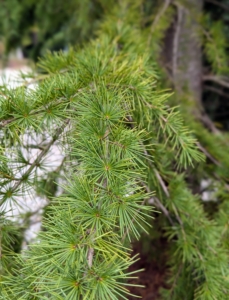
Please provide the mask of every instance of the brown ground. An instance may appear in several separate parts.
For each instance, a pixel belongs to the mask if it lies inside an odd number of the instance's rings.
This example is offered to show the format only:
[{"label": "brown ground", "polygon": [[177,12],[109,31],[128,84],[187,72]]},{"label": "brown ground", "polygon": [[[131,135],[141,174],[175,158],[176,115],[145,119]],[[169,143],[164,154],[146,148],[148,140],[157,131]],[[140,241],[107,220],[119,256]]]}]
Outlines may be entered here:
[{"label": "brown ground", "polygon": [[[130,292],[136,295],[141,296],[143,300],[161,300],[159,293],[159,288],[168,288],[165,281],[166,275],[166,253],[165,249],[167,244],[166,240],[162,239],[161,240],[151,241],[149,245],[147,245],[148,250],[144,250],[143,244],[141,241],[133,245],[133,255],[140,253],[139,259],[136,263],[131,266],[129,271],[133,271],[139,269],[143,269],[145,270],[135,275],[140,278],[129,280],[129,283],[131,283],[145,286],[145,288],[133,287],[129,287]],[[135,297],[129,296],[128,299],[133,300],[139,299]]]}]

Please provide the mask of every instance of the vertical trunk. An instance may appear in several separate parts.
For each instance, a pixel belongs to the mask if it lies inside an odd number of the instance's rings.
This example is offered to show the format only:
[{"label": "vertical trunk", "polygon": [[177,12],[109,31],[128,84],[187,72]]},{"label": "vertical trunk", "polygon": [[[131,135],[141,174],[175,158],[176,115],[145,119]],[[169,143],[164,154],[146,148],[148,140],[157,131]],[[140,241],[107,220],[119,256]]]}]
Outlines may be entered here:
[{"label": "vertical trunk", "polygon": [[172,25],[167,32],[163,54],[163,58],[170,71],[176,90],[188,92],[196,101],[199,106],[201,102],[202,92],[202,66],[201,43],[198,34],[199,29],[196,20],[202,9],[202,0],[185,0],[184,5],[177,4],[177,15]]},{"label": "vertical trunk", "polygon": [[196,19],[201,15],[203,4],[203,0],[184,0],[177,4],[177,12],[176,19],[168,30],[165,38],[164,49],[162,55],[166,65],[168,67],[175,86],[176,91],[186,94],[188,93],[195,102],[195,106],[193,113],[197,119],[201,120],[204,126],[214,133],[219,133],[212,122],[209,117],[205,112],[202,106],[202,57],[201,42],[199,34],[200,29]]},{"label": "vertical trunk", "polygon": [[[208,117],[204,112],[202,105],[202,55],[201,42],[199,32],[199,26],[197,23],[197,19],[201,13],[203,4],[203,0],[185,0],[177,2],[177,13],[174,22],[167,32],[165,40],[163,57],[166,59],[165,63],[169,68],[170,76],[173,81],[174,87],[181,102],[183,97],[187,98],[187,93],[194,104],[191,112],[198,119],[204,120],[204,123],[209,121]],[[194,195],[200,191],[200,184],[193,176],[189,176],[189,183]]]},{"label": "vertical trunk", "polygon": [[173,76],[175,84],[178,88],[186,89],[197,102],[198,105],[200,105],[202,96],[202,65],[201,42],[198,33],[199,29],[196,20],[200,14],[202,9],[202,0],[186,0],[187,5],[183,7],[179,5],[177,7],[177,20],[174,33],[173,44],[173,55],[172,68]]}]

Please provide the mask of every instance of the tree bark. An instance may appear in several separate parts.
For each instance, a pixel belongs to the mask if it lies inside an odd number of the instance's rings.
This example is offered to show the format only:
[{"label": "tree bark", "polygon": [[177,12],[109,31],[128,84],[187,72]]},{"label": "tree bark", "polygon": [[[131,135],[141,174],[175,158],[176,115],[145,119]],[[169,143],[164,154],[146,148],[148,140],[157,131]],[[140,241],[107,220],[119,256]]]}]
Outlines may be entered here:
[{"label": "tree bark", "polygon": [[202,58],[201,43],[199,35],[199,27],[196,19],[201,13],[203,5],[203,0],[185,0],[184,5],[177,3],[177,13],[174,21],[170,28],[168,29],[165,40],[165,46],[162,54],[167,67],[169,67],[169,72],[173,79],[173,82],[177,91],[184,91],[189,93],[197,102],[199,107],[201,103],[202,93]]},{"label": "tree bark", "polygon": [[176,86],[182,89],[186,89],[200,105],[202,96],[202,62],[201,43],[199,35],[199,26],[196,20],[200,14],[203,6],[202,0],[186,0],[186,7],[178,5],[177,8],[177,20],[175,28],[173,43],[173,56],[172,69],[174,81]]},{"label": "tree bark", "polygon": [[166,65],[172,79],[175,89],[181,97],[188,94],[193,101],[195,101],[192,112],[204,125],[207,128],[212,132],[218,134],[219,132],[205,111],[202,105],[202,81],[203,77],[202,66],[202,57],[201,40],[199,32],[200,28],[197,21],[202,12],[203,4],[203,0],[184,0],[176,4],[177,6],[177,13],[173,23],[168,30],[165,38],[164,47],[162,55],[165,65]]}]

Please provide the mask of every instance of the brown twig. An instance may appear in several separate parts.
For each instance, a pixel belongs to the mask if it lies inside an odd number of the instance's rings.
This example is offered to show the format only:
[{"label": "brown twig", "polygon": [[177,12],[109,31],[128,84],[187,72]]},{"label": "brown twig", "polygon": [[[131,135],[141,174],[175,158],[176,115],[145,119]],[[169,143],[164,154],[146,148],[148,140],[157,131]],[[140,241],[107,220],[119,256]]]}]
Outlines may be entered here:
[{"label": "brown twig", "polygon": [[154,172],[163,190],[167,197],[171,196],[169,194],[169,192],[161,176],[158,171],[154,168]]},{"label": "brown twig", "polygon": [[[168,210],[167,209],[161,202],[157,197],[153,197],[150,199],[152,199],[154,203],[157,208],[161,209],[161,210],[168,219],[172,226],[173,224],[174,226],[174,223],[171,218]],[[140,183],[142,184],[147,192],[148,193],[152,193],[147,185],[144,182]]]},{"label": "brown twig", "polygon": [[207,157],[215,164],[218,166],[222,165],[207,151],[198,141],[197,144],[198,147],[206,156]]},{"label": "brown twig", "polygon": [[224,77],[213,75],[204,75],[203,77],[203,81],[212,81],[218,84],[227,88],[229,88],[229,80],[228,82],[226,77]]},{"label": "brown twig", "polygon": [[228,98],[229,98],[229,93],[223,92],[222,90],[211,86],[205,85],[204,88],[206,90],[208,90],[216,93],[220,95],[221,96]]},{"label": "brown twig", "polygon": [[202,115],[199,116],[200,123],[201,121],[203,125],[213,133],[218,135],[221,134],[220,130],[217,129],[213,122],[207,114],[203,111],[202,110]]},{"label": "brown twig", "polygon": [[[170,196],[169,192],[162,178],[159,173],[156,169],[157,168],[153,167],[152,163],[150,161],[148,162],[151,167],[154,171],[157,178],[164,192],[169,199]],[[167,209],[164,207],[162,207],[162,205],[158,199],[156,198],[159,202],[158,201],[159,206],[162,210],[164,214],[168,217],[168,213]],[[179,216],[179,215],[175,207],[174,208],[175,214],[177,219],[179,223],[179,224],[183,226],[183,223]],[[149,156],[149,154],[146,149],[144,149],[144,153],[148,156]],[[166,209],[166,212],[165,210]]]},{"label": "brown twig", "polygon": [[[171,217],[170,216],[169,211],[167,209],[161,202],[158,198],[154,196],[147,200],[153,200],[153,203],[155,206],[156,207],[162,211],[163,213],[168,219],[171,225],[174,226],[174,223]],[[149,188],[145,183],[141,181],[141,184],[145,189],[148,194],[152,194],[152,192]],[[130,230],[128,227],[125,233],[122,238],[122,243],[126,238]],[[131,221],[133,223],[135,222],[135,218],[136,214],[141,210],[139,208],[136,213],[133,217]],[[141,204],[142,205],[144,205],[145,204],[147,199],[144,199]]]}]

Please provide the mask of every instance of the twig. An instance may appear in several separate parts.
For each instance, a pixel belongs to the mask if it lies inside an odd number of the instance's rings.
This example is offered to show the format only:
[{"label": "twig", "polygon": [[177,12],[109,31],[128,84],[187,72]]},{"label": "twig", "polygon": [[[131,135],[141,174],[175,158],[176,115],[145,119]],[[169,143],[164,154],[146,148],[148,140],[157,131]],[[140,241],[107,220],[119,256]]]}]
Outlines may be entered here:
[{"label": "twig", "polygon": [[[197,145],[202,152],[215,164],[218,166],[222,166],[222,164],[215,159],[202,145],[198,142],[197,141]],[[213,175],[217,180],[222,181],[222,177],[221,179],[215,172]],[[225,184],[224,185],[227,190],[229,190],[229,186],[225,181]]]},{"label": "twig", "polygon": [[215,164],[218,166],[222,165],[207,151],[198,141],[197,144],[197,145],[200,150]]},{"label": "twig", "polygon": [[169,6],[171,4],[172,0],[165,0],[163,5],[161,9],[156,16],[151,26],[150,31],[149,37],[147,43],[147,44],[149,48],[152,39],[152,35],[154,30],[160,19],[163,15]]},{"label": "twig", "polygon": [[[153,169],[156,176],[163,190],[167,197],[169,197],[169,195],[170,197],[169,192],[161,176],[157,170],[152,164],[149,160],[148,163],[152,169]],[[144,147],[144,154],[148,157],[150,157],[150,155],[146,149]],[[144,146],[143,143],[142,146]]]},{"label": "twig", "polygon": [[221,7],[222,9],[228,11],[229,13],[229,7],[228,6],[224,4],[219,2],[220,1],[212,0],[205,0],[205,1],[216,5],[217,6]]},{"label": "twig", "polygon": [[50,77],[50,74],[43,74],[45,75],[41,75],[31,79],[31,80],[28,81],[24,81],[21,86],[27,87],[32,84],[34,84],[40,81],[41,81],[46,78]]},{"label": "twig", "polygon": [[229,98],[229,93],[224,92],[221,90],[217,88],[211,86],[205,85],[204,88],[205,89],[216,93],[220,95],[221,96],[228,98]]},{"label": "twig", "polygon": [[30,174],[34,169],[40,162],[44,155],[46,155],[46,154],[54,143],[58,138],[63,131],[69,123],[70,121],[71,120],[67,119],[62,126],[58,128],[55,134],[52,139],[40,153],[35,160],[31,165],[27,171],[23,174],[22,179],[16,182],[12,189],[12,193],[13,192],[20,186],[23,181],[23,179],[29,176]]},{"label": "twig", "polygon": [[[170,221],[171,225],[174,225],[174,223],[171,218],[168,210],[167,209],[160,201],[157,197],[152,197],[153,200],[156,207],[161,209],[161,210],[168,219]],[[142,186],[144,186],[145,190],[146,188],[147,193],[151,193],[151,192],[148,186],[143,182],[141,182]]]},{"label": "twig", "polygon": [[[162,178],[159,173],[156,169],[149,160],[148,163],[152,169],[153,169],[158,180],[163,190],[168,198],[170,197],[169,191],[168,190]],[[171,218],[170,218],[168,210],[165,208],[158,198],[155,197],[154,200],[155,200],[155,204],[157,204],[157,207],[161,209],[162,211],[166,216],[169,220],[172,225],[174,225],[174,224]],[[179,223],[179,224],[183,226],[183,223],[179,216],[177,211],[174,209],[176,217]],[[150,156],[147,150],[144,147],[144,154],[149,157]],[[146,189],[146,190],[150,192],[149,188],[144,184],[144,186]]]},{"label": "twig", "polygon": [[[153,166],[151,162],[148,162],[151,167],[154,171],[157,178],[163,190],[168,198],[170,197],[169,191],[168,190],[162,178],[157,170]],[[164,207],[162,207],[162,205],[160,201],[156,198],[159,202],[158,201],[159,206],[162,210],[164,214],[168,217],[168,212],[166,208]],[[183,223],[179,216],[179,215],[175,207],[174,208],[175,214],[177,219],[179,223],[179,224],[183,226]],[[144,149],[144,152],[148,157],[149,155],[146,149]],[[166,212],[165,210],[166,209]]]},{"label": "twig", "polygon": [[176,26],[176,28],[173,41],[173,52],[172,69],[172,73],[174,78],[177,73],[177,68],[178,58],[179,42],[181,27],[182,20],[183,14],[183,8],[178,5],[177,6],[178,18]]},{"label": "twig", "polygon": [[218,84],[227,88],[229,88],[229,81],[228,81],[224,79],[228,79],[227,78],[219,76],[213,75],[205,75],[204,77],[203,75],[203,80],[206,81],[212,81]]},{"label": "twig", "polygon": [[218,134],[221,134],[220,130],[218,130],[215,126],[213,122],[208,115],[204,112],[201,113],[203,114],[199,116],[199,120],[202,122],[205,127],[209,129],[212,133],[220,135]]},{"label": "twig", "polygon": [[[12,122],[16,120],[16,118],[14,117],[8,119],[0,121],[0,129],[4,127]],[[39,109],[33,110],[29,113],[30,117],[32,115],[37,115],[46,111],[46,107],[43,106]],[[56,105],[63,104],[64,104],[69,100],[65,97],[61,97],[57,99],[54,99],[53,103]],[[77,96],[78,94],[79,93],[83,91],[83,88],[81,88],[77,90],[75,94],[71,96],[73,98]],[[51,105],[52,103],[53,102],[48,103]]]},{"label": "twig", "polygon": [[[171,218],[169,212],[166,208],[160,201],[157,197],[153,197],[154,203],[157,208],[161,209],[161,210],[168,219],[172,226],[173,225],[174,227],[174,223]],[[158,180],[161,186],[167,197],[170,197],[169,192],[162,178],[159,173],[148,159],[148,163],[152,169],[153,169]],[[177,211],[175,211],[176,217],[180,225],[183,226],[183,223],[178,214]],[[131,116],[127,116],[127,119],[130,123],[130,125],[133,129],[133,119]],[[144,186],[147,192],[150,193],[152,193],[151,192],[148,186],[143,182],[142,181],[142,186]],[[142,143],[144,154],[148,157],[150,157],[150,155]],[[122,240],[124,241],[130,229],[127,229],[127,231],[124,235]],[[145,199],[142,203],[143,206],[145,202]],[[132,221],[133,223],[134,221],[134,217]],[[182,226],[182,230],[183,232],[183,228]]]},{"label": "twig", "polygon": [[90,247],[88,251],[87,259],[88,261],[89,268],[93,267],[92,266],[94,251],[94,249]]},{"label": "twig", "polygon": [[158,171],[154,168],[154,171],[157,178],[163,190],[167,197],[171,196],[169,194],[169,192],[161,176]]}]

